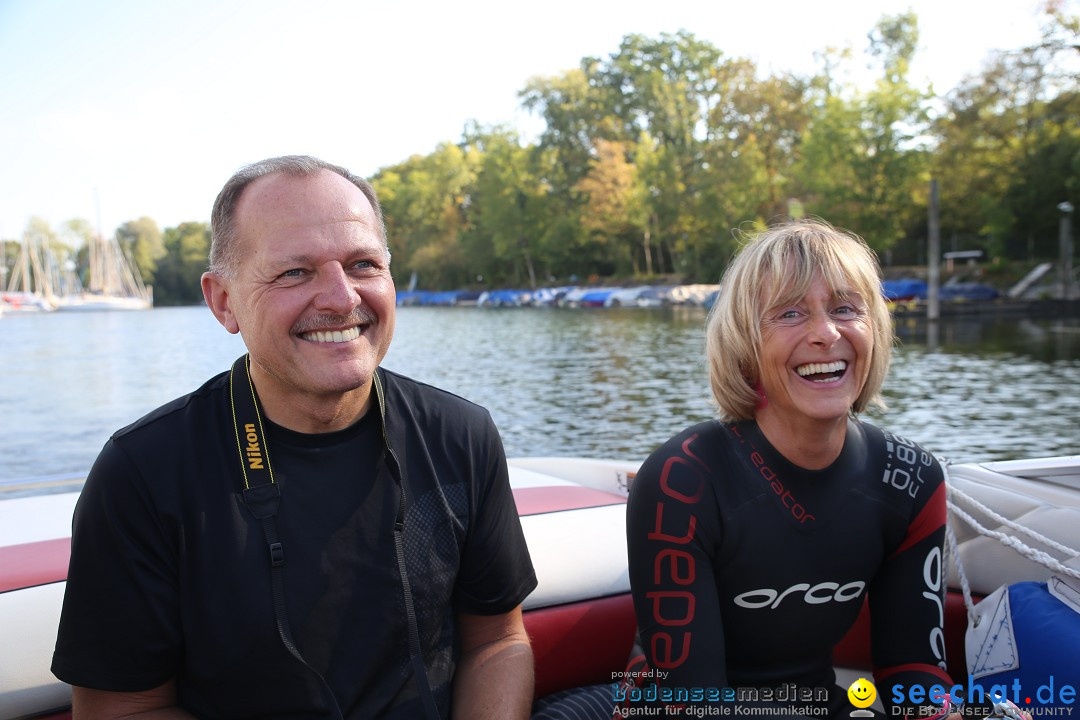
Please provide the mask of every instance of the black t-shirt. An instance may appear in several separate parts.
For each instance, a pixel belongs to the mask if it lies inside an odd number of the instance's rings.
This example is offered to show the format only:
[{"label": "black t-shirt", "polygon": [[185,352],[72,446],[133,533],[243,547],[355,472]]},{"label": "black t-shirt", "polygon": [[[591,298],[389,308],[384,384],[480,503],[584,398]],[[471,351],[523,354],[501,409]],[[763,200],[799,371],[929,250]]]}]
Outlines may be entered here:
[{"label": "black t-shirt", "polygon": [[[147,690],[176,677],[181,705],[200,718],[333,717],[318,678],[285,650],[275,623],[267,548],[261,527],[244,506],[225,374],[113,435],[94,464],[75,513],[70,572],[52,671],[70,684],[116,691]],[[376,409],[347,430],[307,436],[268,423],[267,446],[282,497],[276,521],[284,548],[286,603],[292,633],[304,660],[327,679],[345,718],[414,718],[423,716],[409,661],[404,608],[393,537],[400,490],[378,473],[384,447]],[[405,553],[429,681],[444,717],[449,715],[449,696],[457,654],[456,613],[495,614],[511,611],[536,585],[510,490],[501,443],[486,411],[455,396],[380,369],[386,387],[388,440],[400,462],[406,492]]]},{"label": "black t-shirt", "polygon": [[921,681],[927,686],[946,680],[942,606],[944,590],[942,559],[945,513],[943,474],[935,459],[915,444],[852,419],[840,457],[829,467],[815,472],[794,466],[772,447],[754,423],[705,423],[689,428],[658,449],[644,464],[631,487],[627,525],[630,577],[643,646],[650,667],[668,674],[660,685],[673,689],[776,688],[821,688],[830,694],[825,703],[834,714],[844,702],[836,694],[831,652],[856,619],[867,592],[870,596],[873,659],[882,700],[888,706],[891,695],[882,688]]}]

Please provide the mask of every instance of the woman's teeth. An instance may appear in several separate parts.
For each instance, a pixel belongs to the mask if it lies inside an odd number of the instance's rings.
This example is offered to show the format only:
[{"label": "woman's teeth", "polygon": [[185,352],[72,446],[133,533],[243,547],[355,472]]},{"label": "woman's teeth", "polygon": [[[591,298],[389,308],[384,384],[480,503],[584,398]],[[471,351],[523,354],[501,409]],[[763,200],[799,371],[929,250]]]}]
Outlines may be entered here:
[{"label": "woman's teeth", "polygon": [[[802,377],[810,379],[814,382],[833,382],[838,381],[848,364],[845,361],[840,360],[828,363],[811,363],[800,366],[796,368],[796,372]],[[812,378],[809,376],[817,376],[824,375],[827,377],[818,377]]]}]

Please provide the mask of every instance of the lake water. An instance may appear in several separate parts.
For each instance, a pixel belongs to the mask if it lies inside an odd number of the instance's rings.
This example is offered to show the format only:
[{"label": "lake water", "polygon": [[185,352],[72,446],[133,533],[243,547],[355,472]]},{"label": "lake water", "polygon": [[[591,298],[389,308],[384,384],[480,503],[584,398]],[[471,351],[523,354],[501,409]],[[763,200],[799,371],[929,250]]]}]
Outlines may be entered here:
[{"label": "lake water", "polygon": [[[508,456],[567,455],[641,460],[657,445],[686,426],[713,416],[703,359],[704,310],[694,308],[589,310],[552,308],[503,309],[399,307],[397,334],[384,366],[457,393],[488,407],[502,433]],[[6,315],[0,320],[0,481],[64,473],[85,473],[109,434],[163,403],[197,387],[245,351],[240,339],[225,332],[203,306],[137,312]],[[904,319],[896,326],[900,342],[885,390],[890,409],[868,415],[868,419],[957,462],[1080,453],[1080,319],[1002,319],[947,319],[931,338],[925,323]]]}]

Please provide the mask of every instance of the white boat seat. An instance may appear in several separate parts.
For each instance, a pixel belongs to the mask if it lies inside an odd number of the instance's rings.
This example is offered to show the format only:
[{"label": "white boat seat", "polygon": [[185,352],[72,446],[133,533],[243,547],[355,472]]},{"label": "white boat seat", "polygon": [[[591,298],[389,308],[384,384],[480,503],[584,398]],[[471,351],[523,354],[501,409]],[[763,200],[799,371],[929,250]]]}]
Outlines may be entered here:
[{"label": "white boat seat", "polygon": [[[1044,466],[1039,469],[1041,477],[1031,478],[1013,474],[1025,472],[1023,463],[1006,462],[956,465],[950,468],[949,483],[1000,515],[1035,531],[1071,549],[1080,550],[1080,479],[1075,476],[1076,458],[1072,460],[1072,473],[1050,474]],[[1031,560],[993,538],[982,535],[951,511],[949,521],[956,535],[959,556],[973,593],[984,596],[1006,584],[1024,581],[1045,581],[1054,573],[1051,569]],[[986,528],[1012,535],[1018,533],[957,497],[954,502]],[[1069,556],[1042,543],[1020,535],[1025,543],[1063,562],[1070,560]],[[948,587],[959,588],[960,582],[955,561],[950,555]]]}]

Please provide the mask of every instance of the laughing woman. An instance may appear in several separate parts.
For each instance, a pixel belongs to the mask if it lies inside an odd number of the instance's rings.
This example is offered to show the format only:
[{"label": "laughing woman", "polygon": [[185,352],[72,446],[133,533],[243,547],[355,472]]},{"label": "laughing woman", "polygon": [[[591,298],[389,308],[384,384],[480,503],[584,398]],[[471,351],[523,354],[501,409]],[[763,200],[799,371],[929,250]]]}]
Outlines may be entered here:
[{"label": "laughing woman", "polygon": [[707,349],[711,386],[721,419],[690,427],[659,448],[644,464],[631,489],[628,511],[630,578],[644,654],[665,698],[712,706],[732,697],[730,688],[755,688],[760,714],[849,716],[848,689],[837,687],[830,653],[855,621],[867,595],[871,612],[874,682],[887,714],[893,715],[894,686],[953,685],[945,671],[942,549],[946,508],[942,470],[932,455],[913,443],[858,419],[858,413],[879,401],[893,342],[892,323],[880,289],[880,272],[873,253],[862,240],[821,222],[803,221],[775,227],[750,240],[729,267],[707,325]]}]

